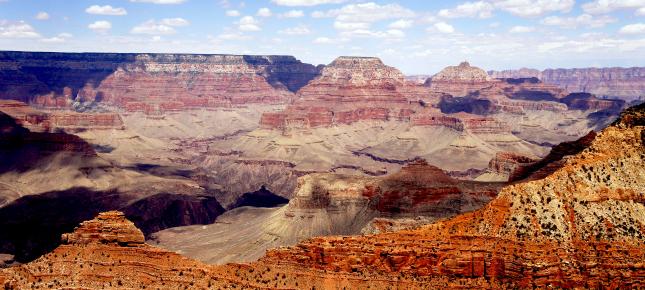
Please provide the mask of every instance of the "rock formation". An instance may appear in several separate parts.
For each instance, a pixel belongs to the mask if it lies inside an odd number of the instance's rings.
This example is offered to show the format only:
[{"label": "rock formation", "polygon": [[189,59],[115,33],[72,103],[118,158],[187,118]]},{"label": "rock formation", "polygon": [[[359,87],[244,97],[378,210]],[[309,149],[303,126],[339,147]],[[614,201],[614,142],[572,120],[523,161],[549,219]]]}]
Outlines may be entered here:
[{"label": "rock formation", "polygon": [[503,184],[454,180],[441,170],[421,160],[414,160],[405,166],[397,173],[382,177],[360,176],[332,173],[315,173],[300,177],[293,197],[286,206],[272,209],[248,208],[233,209],[218,219],[216,224],[205,226],[192,226],[170,229],[155,233],[152,237],[156,245],[176,251],[208,263],[243,262],[253,261],[262,256],[267,249],[293,245],[302,240],[317,236],[340,235],[355,235],[364,232],[379,232],[393,229],[418,226],[479,208],[492,199]]},{"label": "rock formation", "polygon": [[408,86],[405,82],[403,74],[395,68],[384,65],[379,58],[363,57],[339,57],[330,64],[322,69],[321,74],[298,91],[298,100],[282,112],[263,114],[260,125],[264,128],[282,129],[289,128],[311,128],[341,124],[349,124],[364,120],[374,120],[385,121],[402,117],[406,114],[404,108],[408,106],[407,91]]},{"label": "rock formation", "polygon": [[475,179],[479,181],[508,181],[512,177],[514,180],[518,175],[523,175],[527,167],[535,164],[539,160],[535,157],[527,156],[511,152],[498,152],[490,161],[487,169],[483,174]]},{"label": "rock formation", "polygon": [[523,78],[534,77],[538,78],[546,83],[557,85],[571,92],[582,92],[591,93],[600,96],[617,97],[628,101],[642,99],[645,95],[645,68],[640,67],[624,68],[586,68],[564,69],[548,69],[541,71],[533,69],[526,69],[498,71],[490,71],[489,74],[494,78]]},{"label": "rock formation", "polygon": [[145,240],[143,233],[131,222],[125,218],[123,213],[117,211],[101,212],[95,219],[83,222],[77,227],[73,233],[62,234],[62,243],[72,245],[85,245],[94,243],[119,245],[128,246],[139,246],[144,244]]},{"label": "rock formation", "polygon": [[318,74],[319,68],[301,62],[290,56],[197,55],[161,54],[60,53],[13,52],[0,52],[0,99],[14,99],[42,107],[57,108],[72,108],[75,103],[83,104],[99,102],[117,106],[129,112],[141,111],[150,114],[159,114],[163,112],[213,106],[232,106],[254,103],[274,104],[287,102],[297,90]]},{"label": "rock formation", "polygon": [[38,110],[22,102],[10,100],[0,100],[0,111],[12,117],[21,125],[32,130],[40,132],[56,131],[62,129],[70,131],[87,130],[124,129],[123,121],[120,115],[115,113],[79,113],[71,111],[64,111],[58,110],[47,112]]}]

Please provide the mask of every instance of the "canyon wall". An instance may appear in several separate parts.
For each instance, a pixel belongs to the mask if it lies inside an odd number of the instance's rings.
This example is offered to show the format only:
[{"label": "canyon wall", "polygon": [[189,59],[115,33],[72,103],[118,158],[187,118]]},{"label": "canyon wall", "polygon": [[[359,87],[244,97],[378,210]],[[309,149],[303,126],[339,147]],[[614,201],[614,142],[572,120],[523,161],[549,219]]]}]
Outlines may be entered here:
[{"label": "canyon wall", "polygon": [[284,103],[291,99],[294,93],[319,73],[320,68],[305,64],[290,56],[201,55],[177,54],[126,54],[104,53],[59,53],[13,52],[0,52],[0,99],[12,99],[38,106],[52,108],[78,108],[80,104],[99,102],[117,106],[131,112],[140,111],[150,114],[189,108],[215,106],[233,106],[251,103]]},{"label": "canyon wall", "polygon": [[563,69],[548,69],[541,71],[533,69],[503,70],[505,71],[489,71],[490,76],[494,78],[523,78],[536,77],[546,83],[557,85],[566,90],[572,92],[585,92],[594,94],[600,96],[615,97],[630,101],[645,98],[645,67],[639,67],[623,68],[616,67],[612,68],[585,68]]}]

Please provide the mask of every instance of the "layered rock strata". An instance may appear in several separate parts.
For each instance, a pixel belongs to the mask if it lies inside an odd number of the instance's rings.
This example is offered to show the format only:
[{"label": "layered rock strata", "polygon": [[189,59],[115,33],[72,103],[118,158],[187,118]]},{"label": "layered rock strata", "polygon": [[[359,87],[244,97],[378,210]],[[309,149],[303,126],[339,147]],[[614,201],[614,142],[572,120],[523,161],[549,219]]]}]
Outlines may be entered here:
[{"label": "layered rock strata", "polygon": [[252,103],[263,103],[268,104],[285,103],[293,97],[293,93],[318,74],[320,68],[305,64],[290,56],[199,55],[160,54],[56,53],[17,52],[0,52],[0,99],[14,99],[42,107],[57,108],[71,108],[76,103],[89,104],[99,102],[117,106],[129,112],[143,112],[149,114],[159,114],[163,112],[206,107],[236,106]]},{"label": "layered rock strata", "polygon": [[547,69],[543,71],[532,69],[526,69],[498,71],[490,71],[489,74],[494,78],[523,78],[534,77],[538,78],[546,83],[557,85],[571,92],[585,92],[594,94],[600,96],[617,97],[626,100],[637,100],[645,97],[645,68],[640,67],[624,68],[585,68],[563,69]]},{"label": "layered rock strata", "polygon": [[40,132],[56,131],[62,129],[71,131],[85,129],[99,130],[110,129],[124,129],[124,124],[120,115],[116,113],[79,113],[71,111],[61,111],[59,110],[47,112],[38,110],[22,102],[9,100],[0,100],[0,111],[9,115],[21,125],[32,130]]}]

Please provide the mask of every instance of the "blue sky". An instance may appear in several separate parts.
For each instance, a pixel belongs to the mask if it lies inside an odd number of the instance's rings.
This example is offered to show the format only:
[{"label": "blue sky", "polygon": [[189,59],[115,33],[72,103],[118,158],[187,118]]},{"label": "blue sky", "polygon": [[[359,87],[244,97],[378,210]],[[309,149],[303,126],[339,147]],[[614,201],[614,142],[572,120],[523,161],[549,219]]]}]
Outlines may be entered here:
[{"label": "blue sky", "polygon": [[255,54],[288,54],[313,64],[326,64],[341,55],[379,56],[386,64],[395,66],[408,74],[432,74],[446,66],[466,60],[485,69],[538,68],[608,66],[645,66],[645,0],[556,0],[392,1],[316,0],[260,0],[252,1],[222,0],[0,0],[0,50],[59,51],[205,53]]}]

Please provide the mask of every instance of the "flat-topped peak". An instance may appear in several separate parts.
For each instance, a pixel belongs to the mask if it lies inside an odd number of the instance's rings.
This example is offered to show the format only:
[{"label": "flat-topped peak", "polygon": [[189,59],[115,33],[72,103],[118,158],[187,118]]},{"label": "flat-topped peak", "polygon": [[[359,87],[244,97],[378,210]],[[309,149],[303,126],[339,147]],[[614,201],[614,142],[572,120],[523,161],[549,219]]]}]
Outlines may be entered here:
[{"label": "flat-topped peak", "polygon": [[460,81],[475,82],[490,81],[491,79],[487,72],[480,68],[473,66],[471,66],[469,62],[465,61],[456,66],[449,66],[445,68],[441,71],[432,77],[432,81]]},{"label": "flat-topped peak", "polygon": [[333,61],[329,66],[338,67],[348,67],[365,66],[385,66],[383,62],[379,58],[375,57],[369,57],[347,56],[340,56]]},{"label": "flat-topped peak", "polygon": [[144,244],[145,240],[143,233],[130,221],[128,220],[122,212],[116,211],[101,212],[97,217],[91,220],[83,222],[75,229],[73,233],[62,234],[62,240],[64,244],[117,244],[123,246],[135,246]]}]

